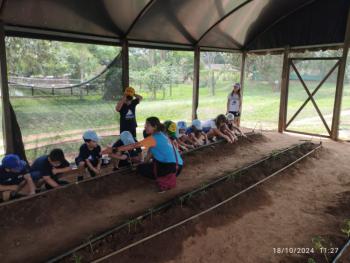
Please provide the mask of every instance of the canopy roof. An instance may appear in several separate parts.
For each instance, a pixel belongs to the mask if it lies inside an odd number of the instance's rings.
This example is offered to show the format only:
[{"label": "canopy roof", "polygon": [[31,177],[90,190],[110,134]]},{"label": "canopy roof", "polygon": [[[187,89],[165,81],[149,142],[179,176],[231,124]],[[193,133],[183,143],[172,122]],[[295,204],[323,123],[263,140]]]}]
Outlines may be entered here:
[{"label": "canopy roof", "polygon": [[118,44],[123,39],[129,40],[130,45],[136,46],[193,49],[195,45],[208,49],[259,50],[282,48],[286,46],[294,47],[307,46],[319,46],[343,43],[350,0],[219,0],[0,0],[0,20],[4,22],[6,35],[41,38]]}]

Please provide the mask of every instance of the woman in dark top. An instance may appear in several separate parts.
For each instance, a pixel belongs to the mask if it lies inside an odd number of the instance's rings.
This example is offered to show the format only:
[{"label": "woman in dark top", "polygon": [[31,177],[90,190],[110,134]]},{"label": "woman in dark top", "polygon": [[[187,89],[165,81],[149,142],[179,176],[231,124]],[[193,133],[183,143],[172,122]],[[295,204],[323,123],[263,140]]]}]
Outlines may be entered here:
[{"label": "woman in dark top", "polygon": [[120,134],[124,131],[129,131],[136,139],[136,129],[137,125],[136,116],[136,107],[140,102],[142,100],[142,96],[135,94],[135,90],[131,87],[129,87],[125,89],[124,95],[121,99],[116,106],[116,111],[120,113]]}]

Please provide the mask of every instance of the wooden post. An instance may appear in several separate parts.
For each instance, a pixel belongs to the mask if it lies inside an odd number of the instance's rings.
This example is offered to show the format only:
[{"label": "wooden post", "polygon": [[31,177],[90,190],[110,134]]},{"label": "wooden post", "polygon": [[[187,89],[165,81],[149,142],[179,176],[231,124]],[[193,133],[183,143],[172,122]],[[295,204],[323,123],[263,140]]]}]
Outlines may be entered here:
[{"label": "wooden post", "polygon": [[192,108],[192,120],[196,119],[198,118],[197,111],[199,103],[199,87],[200,67],[200,48],[197,46],[196,45],[194,52],[194,68],[193,85],[193,89]]},{"label": "wooden post", "polygon": [[[242,113],[242,108],[243,98],[244,88],[245,72],[245,68],[247,53],[248,52],[244,51],[242,53],[241,67],[240,72],[240,76],[241,94],[241,100],[239,112]],[[239,127],[240,123],[241,116],[238,120],[238,125]]]},{"label": "wooden post", "polygon": [[289,73],[289,49],[285,48],[284,52],[283,61],[283,65],[281,79],[280,103],[278,128],[278,132],[282,133],[285,130],[287,110],[288,96]]},{"label": "wooden post", "polygon": [[129,45],[127,40],[125,38],[122,42],[122,80],[123,90],[127,87],[129,86],[129,50]]},{"label": "wooden post", "polygon": [[12,129],[11,115],[10,106],[10,101],[8,85],[7,66],[6,58],[5,35],[3,24],[0,20],[0,84],[2,103],[2,112],[3,124],[2,128],[3,130],[3,134],[4,146],[6,154],[10,153],[14,153],[14,141]]},{"label": "wooden post", "polygon": [[335,98],[333,113],[331,132],[331,138],[334,140],[338,140],[341,110],[341,106],[343,94],[343,90],[345,73],[349,46],[350,46],[350,8],[348,11],[347,24],[344,39],[343,52],[341,60],[339,65],[337,78]]}]

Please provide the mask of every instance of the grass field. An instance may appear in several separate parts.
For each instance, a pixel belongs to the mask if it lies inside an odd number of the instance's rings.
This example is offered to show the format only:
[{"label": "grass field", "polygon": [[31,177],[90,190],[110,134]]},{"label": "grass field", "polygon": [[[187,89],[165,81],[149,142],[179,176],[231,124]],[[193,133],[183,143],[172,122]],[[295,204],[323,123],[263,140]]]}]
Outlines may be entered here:
[{"label": "grass field", "polygon": [[[115,110],[116,101],[107,102],[102,100],[100,95],[85,96],[82,100],[78,97],[19,98],[12,98],[11,101],[16,112],[18,121],[21,127],[22,133],[30,159],[43,152],[47,152],[52,146],[42,146],[49,144],[65,141],[64,146],[69,152],[79,145],[82,132],[88,128],[96,129],[100,132],[110,132],[114,134],[118,133],[118,121],[119,117]],[[273,90],[271,84],[264,82],[246,81],[243,100],[242,121],[242,126],[269,129],[277,129],[280,93]],[[192,84],[182,84],[173,87],[171,98],[168,90],[165,99],[161,99],[163,95],[160,91],[156,101],[150,99],[146,92],[142,91],[140,93],[145,96],[145,100],[137,107],[137,119],[139,126],[143,128],[144,120],[150,116],[157,116],[162,120],[185,120],[190,122],[192,107]],[[225,113],[227,96],[230,91],[230,82],[218,82],[215,96],[210,96],[207,88],[201,86],[200,93],[198,115],[201,120],[213,118],[220,113]],[[327,133],[310,101],[307,106],[300,114],[290,128],[295,130],[319,133]],[[316,95],[315,99],[330,126],[334,97],[335,83],[325,83]],[[289,90],[288,120],[308,96],[301,85],[297,82],[291,82]],[[350,110],[350,86],[346,85],[344,92],[342,124],[341,130],[350,130],[350,115],[346,112]],[[317,84],[311,82],[307,84],[311,87]]]}]

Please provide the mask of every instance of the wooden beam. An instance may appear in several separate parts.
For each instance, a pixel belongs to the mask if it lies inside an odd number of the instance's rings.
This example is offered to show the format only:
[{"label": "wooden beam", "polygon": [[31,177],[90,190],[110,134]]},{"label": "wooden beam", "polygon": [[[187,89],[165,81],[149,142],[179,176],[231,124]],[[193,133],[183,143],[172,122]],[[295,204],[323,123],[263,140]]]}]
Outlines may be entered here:
[{"label": "wooden beam", "polygon": [[192,107],[192,120],[196,119],[198,118],[197,111],[199,103],[199,88],[200,68],[200,48],[197,46],[196,45],[194,52],[194,69],[193,84],[193,88]]},{"label": "wooden beam", "polygon": [[[307,87],[299,72],[293,62],[291,60],[291,65],[293,68],[296,74],[305,90],[308,95],[308,97],[311,101],[315,108],[320,118],[324,125],[324,126],[329,134],[330,135],[331,135],[331,131],[328,125],[323,116],[323,115],[314,99],[311,93]],[[317,134],[316,134],[314,135],[319,135]]]},{"label": "wooden beam", "polygon": [[[330,70],[321,81],[311,94],[312,97],[316,96],[315,95],[324,83],[334,71],[338,66],[340,62],[339,59],[337,62]],[[302,105],[296,112],[292,117],[287,123],[285,128],[289,128],[288,127],[291,123],[298,115],[307,104],[310,100],[312,98],[308,97],[304,102]]]},{"label": "wooden beam", "polygon": [[122,42],[122,80],[123,90],[127,87],[129,87],[129,44],[127,40],[125,38]]},{"label": "wooden beam", "polygon": [[10,101],[8,85],[7,66],[6,54],[5,37],[4,27],[2,22],[0,20],[0,84],[2,103],[2,119],[3,117],[2,123],[4,146],[6,154],[10,153],[14,153],[14,142],[12,124],[11,120]]},{"label": "wooden beam", "polygon": [[350,44],[350,9],[349,7],[347,21],[346,30],[344,38],[343,52],[342,57],[340,61],[338,72],[335,97],[333,113],[331,132],[331,138],[334,140],[338,140],[339,130],[341,107],[343,92],[344,81],[348,51]]},{"label": "wooden beam", "polygon": [[[239,110],[241,114],[242,112],[242,108],[243,98],[244,88],[245,72],[245,68],[247,53],[246,51],[243,51],[242,54],[241,66],[240,71],[240,76],[241,94],[241,100],[240,108]],[[240,119],[242,118],[239,118],[238,123],[239,126],[240,124]]]},{"label": "wooden beam", "polygon": [[284,50],[283,63],[281,79],[280,103],[279,116],[278,128],[278,132],[282,133],[285,129],[286,125],[287,107],[288,95],[289,73],[289,48],[285,48]]}]

